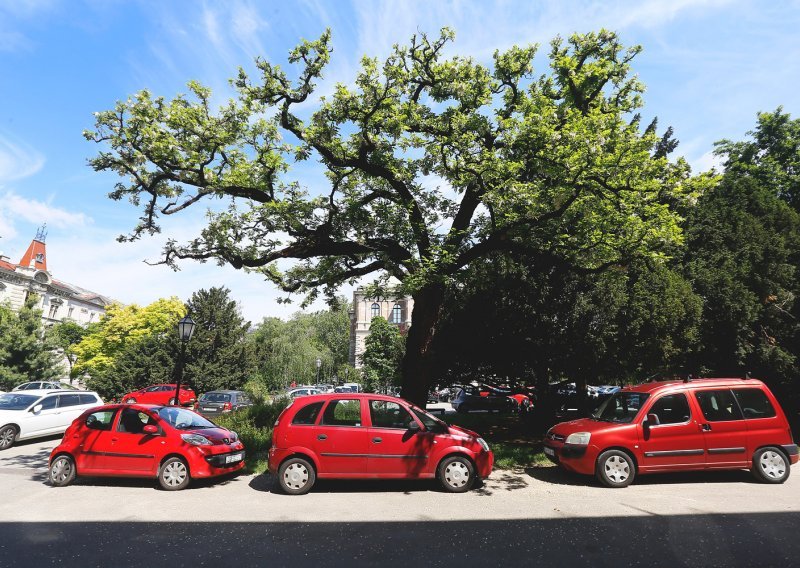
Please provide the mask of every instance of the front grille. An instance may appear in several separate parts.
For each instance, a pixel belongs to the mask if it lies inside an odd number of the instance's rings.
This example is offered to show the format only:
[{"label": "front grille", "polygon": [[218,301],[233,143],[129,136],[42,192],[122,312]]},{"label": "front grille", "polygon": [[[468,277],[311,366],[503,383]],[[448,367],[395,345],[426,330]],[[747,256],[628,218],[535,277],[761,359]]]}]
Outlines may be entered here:
[{"label": "front grille", "polygon": [[564,442],[566,438],[564,436],[553,433],[549,433],[547,436],[548,439],[555,441]]}]

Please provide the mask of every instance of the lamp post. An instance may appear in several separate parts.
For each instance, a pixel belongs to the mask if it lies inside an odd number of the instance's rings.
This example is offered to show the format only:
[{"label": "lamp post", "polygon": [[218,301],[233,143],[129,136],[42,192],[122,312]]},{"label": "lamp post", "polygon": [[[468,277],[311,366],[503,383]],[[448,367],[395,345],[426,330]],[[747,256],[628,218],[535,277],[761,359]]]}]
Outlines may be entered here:
[{"label": "lamp post", "polygon": [[187,315],[178,322],[178,335],[181,342],[181,352],[179,364],[179,369],[174,400],[175,405],[180,406],[180,389],[183,376],[185,359],[186,343],[192,338],[196,323]]},{"label": "lamp post", "polygon": [[320,358],[316,358],[316,384],[319,384],[319,378],[320,370],[322,362]]}]

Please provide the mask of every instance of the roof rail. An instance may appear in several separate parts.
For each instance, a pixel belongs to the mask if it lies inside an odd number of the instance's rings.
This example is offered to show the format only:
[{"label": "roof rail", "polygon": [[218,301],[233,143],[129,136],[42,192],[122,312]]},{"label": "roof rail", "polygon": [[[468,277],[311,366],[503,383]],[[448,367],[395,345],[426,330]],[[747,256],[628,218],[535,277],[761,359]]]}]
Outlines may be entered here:
[{"label": "roof rail", "polygon": [[683,381],[684,383],[688,383],[694,380],[694,378],[692,374],[688,374],[684,379]]}]

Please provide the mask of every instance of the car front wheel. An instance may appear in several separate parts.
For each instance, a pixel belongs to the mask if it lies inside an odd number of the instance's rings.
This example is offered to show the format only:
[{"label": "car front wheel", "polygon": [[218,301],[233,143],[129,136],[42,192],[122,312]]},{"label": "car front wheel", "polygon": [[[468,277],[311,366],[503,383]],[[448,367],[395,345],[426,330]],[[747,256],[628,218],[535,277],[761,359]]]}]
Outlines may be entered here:
[{"label": "car front wheel", "polygon": [[49,480],[53,486],[62,487],[70,484],[76,478],[76,472],[75,463],[72,457],[68,455],[59,455],[51,464],[49,472]]},{"label": "car front wheel", "polygon": [[286,493],[292,495],[301,495],[307,493],[313,487],[316,477],[314,468],[307,460],[298,457],[288,459],[282,463],[278,470],[278,479],[281,489]]},{"label": "car front wheel", "polygon": [[0,429],[0,450],[6,449],[12,446],[17,435],[17,431],[15,427],[11,425],[7,425]]},{"label": "car front wheel", "polygon": [[619,488],[626,487],[633,482],[635,475],[635,467],[632,458],[625,452],[618,450],[608,450],[600,455],[597,461],[596,474],[599,481],[605,485],[612,488]]},{"label": "car front wheel", "polygon": [[159,473],[159,482],[162,488],[169,491],[174,491],[183,489],[188,486],[190,479],[189,469],[185,462],[180,458],[174,457],[167,460],[162,466]]},{"label": "car front wheel", "polygon": [[788,478],[791,470],[788,460],[784,454],[776,448],[772,447],[758,449],[754,454],[752,470],[755,476],[760,480],[767,483],[777,484],[785,482]]},{"label": "car front wheel", "polygon": [[473,464],[469,459],[463,456],[453,456],[443,459],[438,468],[438,479],[445,490],[449,492],[459,493],[468,491],[474,484],[476,477]]}]

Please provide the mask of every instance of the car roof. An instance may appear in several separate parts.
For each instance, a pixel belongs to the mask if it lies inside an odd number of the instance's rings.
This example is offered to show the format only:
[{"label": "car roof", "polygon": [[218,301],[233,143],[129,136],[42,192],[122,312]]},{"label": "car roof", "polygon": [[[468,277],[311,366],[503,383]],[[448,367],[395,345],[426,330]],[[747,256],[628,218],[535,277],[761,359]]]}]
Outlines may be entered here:
[{"label": "car roof", "polygon": [[98,394],[93,391],[84,391],[69,389],[25,389],[27,390],[14,391],[15,393],[20,394],[30,394],[40,396],[47,394],[59,394],[63,393],[74,394]]},{"label": "car roof", "polygon": [[764,384],[761,380],[748,378],[698,378],[687,381],[683,380],[677,380],[650,382],[624,388],[623,391],[655,394],[659,392],[670,390],[684,390],[689,388],[708,387],[721,387],[748,386],[763,386]]},{"label": "car roof", "polygon": [[227,394],[240,393],[244,393],[244,391],[234,390],[212,390],[202,394],[214,394],[218,393]]},{"label": "car roof", "polygon": [[403,400],[410,404],[414,404],[394,396],[374,393],[363,393],[341,392],[339,393],[322,393],[310,395],[301,398],[302,402],[313,401],[320,401],[343,398],[348,399],[362,399],[367,398],[395,402],[398,400]]}]

